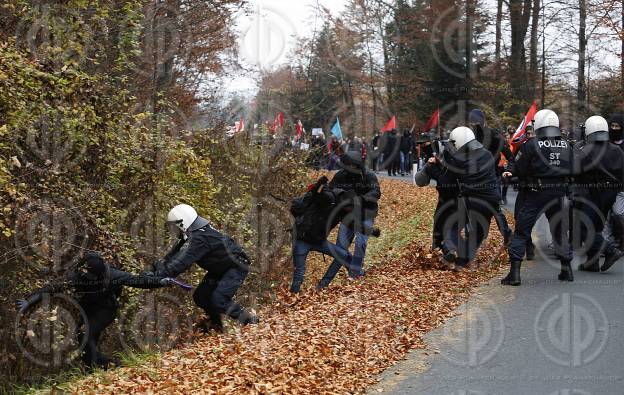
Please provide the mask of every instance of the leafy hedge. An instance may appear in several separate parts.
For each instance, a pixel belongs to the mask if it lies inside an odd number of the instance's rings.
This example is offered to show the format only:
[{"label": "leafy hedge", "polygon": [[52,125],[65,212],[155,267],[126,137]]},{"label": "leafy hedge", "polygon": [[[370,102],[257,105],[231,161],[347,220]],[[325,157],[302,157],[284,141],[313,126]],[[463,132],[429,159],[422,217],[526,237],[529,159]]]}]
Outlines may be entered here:
[{"label": "leafy hedge", "polygon": [[[244,134],[225,141],[220,133],[207,130],[171,132],[180,129],[175,122],[176,105],[160,97],[157,104],[158,114],[138,110],[136,101],[123,86],[123,81],[110,76],[90,75],[69,64],[58,70],[51,70],[32,60],[9,43],[0,45],[0,206],[4,215],[0,217],[0,254],[3,285],[0,289],[0,312],[2,319],[0,334],[0,376],[15,380],[31,382],[64,366],[39,367],[26,358],[16,341],[14,299],[24,296],[43,283],[64,274],[86,248],[101,251],[112,264],[136,273],[165,251],[169,243],[164,224],[164,217],[171,206],[183,202],[193,205],[203,215],[241,241],[255,260],[255,269],[242,295],[250,305],[269,295],[289,259],[287,252],[289,219],[286,203],[299,191],[305,172],[301,161],[280,138],[260,141]],[[137,334],[119,325],[108,333],[105,347],[111,351],[134,347],[126,338]],[[183,310],[192,306],[190,298],[173,289],[153,293],[181,303],[164,312],[186,318],[188,314]],[[125,292],[121,317],[131,314],[132,309],[143,309],[145,293]],[[191,282],[197,282],[201,273],[195,272],[184,278]],[[184,338],[176,337],[174,342],[157,343],[168,348]]]}]

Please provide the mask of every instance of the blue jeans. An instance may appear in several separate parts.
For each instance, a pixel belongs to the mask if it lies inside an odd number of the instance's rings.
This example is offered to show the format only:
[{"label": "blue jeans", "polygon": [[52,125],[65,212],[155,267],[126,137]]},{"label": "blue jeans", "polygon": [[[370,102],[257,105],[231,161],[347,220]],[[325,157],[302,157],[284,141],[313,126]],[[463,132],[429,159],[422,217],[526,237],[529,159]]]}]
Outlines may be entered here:
[{"label": "blue jeans", "polygon": [[[362,269],[368,241],[368,236],[363,233],[355,231],[345,224],[341,224],[339,230],[337,238],[337,247],[348,251],[349,247],[355,238],[355,250],[352,258],[348,265],[345,265],[349,272],[350,278],[357,278],[364,274]],[[318,285],[322,288],[327,287],[339,271],[344,264],[334,259]],[[363,227],[369,228],[373,226],[373,219],[363,221]]]},{"label": "blue jeans", "polygon": [[401,163],[400,168],[402,173],[410,173],[411,171],[411,163],[410,156],[409,152],[406,153],[401,151],[400,153],[400,157]]},{"label": "blue jeans", "polygon": [[314,251],[334,257],[334,262],[339,261],[346,265],[349,265],[351,260],[351,255],[348,250],[335,245],[326,240],[320,243],[309,243],[302,240],[295,240],[293,247],[293,261],[294,267],[293,278],[290,291],[294,293],[298,293],[303,282],[306,268],[306,259],[309,252]]}]

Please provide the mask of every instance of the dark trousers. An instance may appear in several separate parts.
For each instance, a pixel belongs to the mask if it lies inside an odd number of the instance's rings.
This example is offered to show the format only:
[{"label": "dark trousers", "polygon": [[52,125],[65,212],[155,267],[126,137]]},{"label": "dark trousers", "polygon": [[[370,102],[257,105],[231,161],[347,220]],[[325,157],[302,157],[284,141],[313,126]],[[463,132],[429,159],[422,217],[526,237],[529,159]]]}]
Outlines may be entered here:
[{"label": "dark trousers", "polygon": [[104,330],[113,323],[116,316],[117,310],[114,305],[105,305],[101,306],[80,306],[85,310],[87,322],[83,322],[80,337],[80,342],[84,341],[84,336],[88,336],[81,356],[82,361],[88,366],[93,367],[101,367],[105,368],[110,363],[110,359],[97,350],[99,340]]},{"label": "dark trousers", "polygon": [[384,155],[384,163],[387,170],[389,176],[395,175],[399,173],[400,171],[401,160],[400,157],[400,152],[396,151],[392,153]]},{"label": "dark trousers", "polygon": [[496,210],[498,202],[490,201],[472,197],[461,197],[457,199],[457,210],[455,215],[445,218],[443,227],[445,234],[444,244],[450,249],[457,251],[457,259],[456,264],[460,266],[465,266],[474,259],[483,241],[487,237],[491,220]]},{"label": "dark trousers", "polygon": [[213,324],[218,326],[222,325],[221,314],[226,314],[234,319],[239,319],[244,311],[242,307],[233,301],[233,298],[248,274],[248,269],[243,267],[236,266],[226,271],[220,276],[213,276],[209,271],[205,276],[194,292],[193,298],[197,306],[203,309]]},{"label": "dark trousers", "polygon": [[[499,202],[499,204],[497,204],[494,216],[499,230],[503,236],[507,235],[511,235],[512,231],[508,224],[508,223],[501,206]],[[496,180],[497,184],[497,188],[500,192],[502,182],[501,177],[497,176]]]},{"label": "dark trousers", "polygon": [[[514,207],[514,219],[517,224],[517,215],[519,212],[524,198],[525,198],[526,194],[526,190],[520,190],[516,198],[516,199]],[[527,254],[531,255],[534,254],[535,248],[534,244],[533,243],[531,235],[530,234],[527,242],[526,249]]]},{"label": "dark trousers", "polygon": [[506,199],[508,191],[509,186],[509,182],[507,178],[503,178],[502,181],[502,189],[501,193],[503,201],[505,201],[506,203]]},{"label": "dark trousers", "polygon": [[552,237],[554,242],[556,254],[561,261],[570,262],[572,259],[572,251],[568,243],[567,230],[568,214],[563,205],[563,194],[555,192],[533,191],[522,191],[523,197],[521,203],[516,206],[516,226],[513,238],[508,249],[509,255],[511,261],[521,262],[526,252],[527,246],[531,239],[531,233],[534,226],[541,214],[545,214],[548,220]]},{"label": "dark trousers", "polygon": [[587,256],[588,260],[600,258],[600,254],[604,248],[606,254],[611,254],[616,248],[614,244],[604,239],[603,235],[603,231],[608,213],[615,201],[617,194],[617,190],[601,189],[589,189],[586,194],[578,203],[582,213],[586,216],[590,223],[591,230],[586,226],[581,226],[581,238],[585,243],[587,247]]},{"label": "dark trousers", "polygon": [[458,210],[455,203],[455,199],[450,199],[446,198],[439,194],[436,208],[434,214],[433,224],[432,247],[434,249],[438,248],[442,248],[444,240],[444,219],[449,217]]}]

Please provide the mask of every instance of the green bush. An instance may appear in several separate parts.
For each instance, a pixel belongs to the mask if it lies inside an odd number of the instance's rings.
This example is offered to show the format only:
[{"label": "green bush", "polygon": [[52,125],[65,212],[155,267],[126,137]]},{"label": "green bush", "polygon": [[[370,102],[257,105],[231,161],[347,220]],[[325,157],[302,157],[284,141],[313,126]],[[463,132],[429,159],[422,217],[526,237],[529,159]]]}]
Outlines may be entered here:
[{"label": "green bush", "polygon": [[[181,203],[189,203],[218,227],[231,234],[244,245],[254,261],[254,270],[241,294],[245,303],[252,306],[269,296],[288,264],[289,226],[288,201],[299,192],[306,173],[302,160],[281,138],[256,140],[256,136],[242,134],[230,140],[222,136],[221,130],[180,130],[175,121],[176,103],[158,98],[158,112],[136,111],[137,103],[116,77],[87,74],[71,64],[54,71],[32,60],[9,43],[0,46],[0,205],[4,214],[0,219],[0,256],[4,283],[0,293],[0,311],[3,323],[0,332],[0,375],[8,381],[37,382],[44,375],[67,369],[66,365],[39,367],[23,354],[23,350],[16,342],[14,300],[27,295],[43,283],[63,276],[85,249],[101,251],[114,266],[136,273],[166,251],[169,242],[163,219],[171,206]],[[172,341],[154,340],[155,346],[170,347],[186,338],[176,333],[188,333],[187,323],[194,318],[185,311],[193,306],[189,295],[177,290],[146,292],[130,290],[125,292],[119,321],[108,332],[103,346],[108,352],[150,347],[150,343],[131,341],[134,335],[145,341],[145,334],[128,320],[150,298],[155,299],[170,322],[182,324],[168,327],[174,336]],[[183,276],[185,280],[196,284],[202,274],[200,269]]]}]

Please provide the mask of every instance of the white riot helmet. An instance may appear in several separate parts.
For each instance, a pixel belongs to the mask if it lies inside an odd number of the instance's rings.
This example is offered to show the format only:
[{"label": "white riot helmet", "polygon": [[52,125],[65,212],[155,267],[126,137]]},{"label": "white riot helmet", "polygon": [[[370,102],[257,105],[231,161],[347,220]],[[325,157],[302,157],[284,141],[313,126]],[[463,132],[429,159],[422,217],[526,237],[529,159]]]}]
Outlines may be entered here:
[{"label": "white riot helmet", "polygon": [[609,126],[607,122],[603,117],[599,116],[592,116],[586,120],[585,125],[585,137],[586,141],[609,141]]},{"label": "white riot helmet", "polygon": [[476,140],[475,134],[471,129],[467,127],[462,126],[456,128],[450,133],[449,138],[450,143],[454,146],[455,150],[459,150],[460,149],[472,141]]},{"label": "white riot helmet", "polygon": [[171,209],[168,214],[167,219],[167,223],[171,232],[177,236],[181,236],[185,238],[186,233],[189,228],[195,221],[198,217],[196,210],[192,207],[186,204],[180,204]]},{"label": "white riot helmet", "polygon": [[561,137],[561,133],[560,128],[559,119],[557,115],[554,111],[548,109],[544,109],[539,111],[535,114],[534,121],[534,127],[535,135],[539,138],[546,138]]}]

